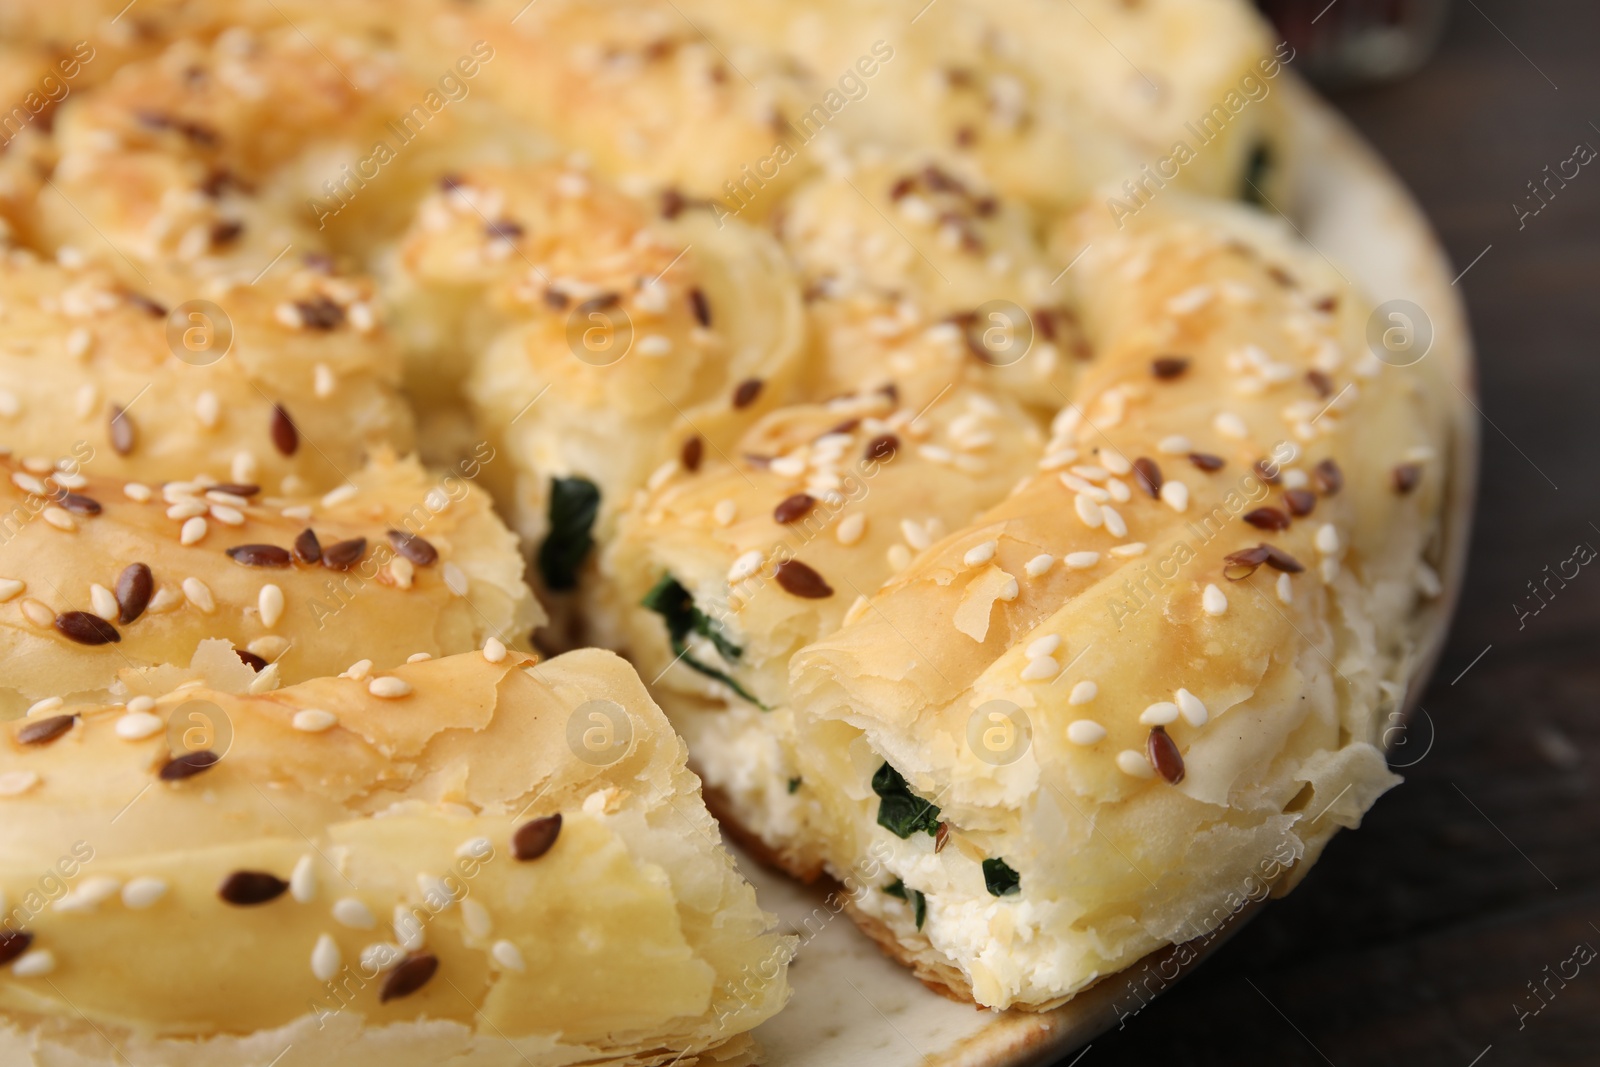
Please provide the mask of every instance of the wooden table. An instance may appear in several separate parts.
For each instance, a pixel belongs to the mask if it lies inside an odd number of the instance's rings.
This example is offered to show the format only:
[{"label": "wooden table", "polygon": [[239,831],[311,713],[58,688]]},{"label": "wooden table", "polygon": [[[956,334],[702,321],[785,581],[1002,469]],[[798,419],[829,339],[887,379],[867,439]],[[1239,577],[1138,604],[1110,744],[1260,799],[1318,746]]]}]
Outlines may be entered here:
[{"label": "wooden table", "polygon": [[[1564,589],[1553,579],[1540,612],[1528,588],[1561,569],[1580,542],[1600,546],[1600,159],[1585,167],[1536,214],[1520,220],[1512,204],[1533,205],[1527,184],[1555,170],[1581,140],[1600,148],[1600,5],[1588,0],[1457,0],[1441,50],[1424,70],[1403,83],[1334,97],[1413,189],[1461,271],[1483,253],[1462,279],[1478,346],[1484,443],[1480,497],[1468,580],[1448,649],[1423,701],[1434,727],[1432,747],[1354,833],[1341,834],[1297,892],[1270,907],[1211,962],[1084,1054],[1080,1064],[1470,1067],[1600,1064],[1600,958],[1579,967],[1573,948],[1600,944],[1600,564],[1582,567]],[[1429,741],[1424,723],[1396,762],[1416,761]]]}]

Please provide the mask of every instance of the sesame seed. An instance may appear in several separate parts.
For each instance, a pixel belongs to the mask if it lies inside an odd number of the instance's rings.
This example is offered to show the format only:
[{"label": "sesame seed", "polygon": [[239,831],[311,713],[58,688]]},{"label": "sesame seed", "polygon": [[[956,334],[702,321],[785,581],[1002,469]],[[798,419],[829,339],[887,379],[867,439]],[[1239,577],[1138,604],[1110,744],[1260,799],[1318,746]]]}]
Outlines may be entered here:
[{"label": "sesame seed", "polygon": [[246,517],[241,511],[234,507],[222,504],[212,504],[209,510],[212,518],[226,525],[237,527],[243,525]]},{"label": "sesame seed", "polygon": [[1132,558],[1144,554],[1148,546],[1143,542],[1129,542],[1111,547],[1108,551],[1111,555],[1121,558]]},{"label": "sesame seed", "polygon": [[38,785],[41,780],[39,775],[32,771],[14,771],[0,774],[0,797],[9,797],[20,796]]},{"label": "sesame seed", "polygon": [[365,680],[370,673],[373,664],[370,659],[362,659],[351,665],[340,677],[359,682]]},{"label": "sesame seed", "polygon": [[1061,472],[1058,476],[1061,483],[1067,488],[1097,503],[1107,502],[1110,498],[1110,493],[1106,490],[1094,485],[1074,474],[1067,472]]},{"label": "sesame seed", "polygon": [[1081,494],[1075,497],[1074,504],[1075,511],[1082,522],[1090,528],[1099,528],[1105,524],[1104,512],[1101,506],[1085,495]]},{"label": "sesame seed", "polygon": [[85,880],[54,903],[54,910],[65,912],[85,912],[93,910],[101,903],[118,894],[122,884],[116,879],[104,876],[95,876]]},{"label": "sesame seed", "polygon": [[215,602],[210,589],[203,581],[194,577],[188,577],[183,580],[181,587],[186,599],[204,614],[212,614],[215,610]]},{"label": "sesame seed", "polygon": [[1105,528],[1109,534],[1119,539],[1126,537],[1128,532],[1125,521],[1117,511],[1108,504],[1101,507],[1102,516]]},{"label": "sesame seed", "polygon": [[760,568],[763,558],[762,552],[758,549],[752,549],[738,556],[728,571],[728,582],[733,583],[741,581],[755,574]]},{"label": "sesame seed", "polygon": [[432,654],[427,652],[417,652],[408,656],[405,663],[414,663],[423,662],[433,659]]},{"label": "sesame seed", "polygon": [[1324,555],[1331,556],[1337,554],[1341,548],[1341,540],[1335,526],[1329,522],[1319,526],[1314,537],[1314,545],[1318,552]]},{"label": "sesame seed", "polygon": [[1139,717],[1139,722],[1144,725],[1151,726],[1164,725],[1174,722],[1179,718],[1180,710],[1176,703],[1163,701],[1153,703],[1147,706]]},{"label": "sesame seed", "polygon": [[36,977],[48,975],[56,969],[56,958],[50,950],[43,949],[28,952],[19,958],[12,966],[12,974],[17,977]]},{"label": "sesame seed", "polygon": [[1069,705],[1081,705],[1093,701],[1099,692],[1096,682],[1085,680],[1075,684],[1069,696]]},{"label": "sesame seed", "polygon": [[1025,650],[1027,657],[1031,658],[1053,654],[1061,643],[1061,636],[1057,634],[1052,634],[1040,638],[1030,643]]},{"label": "sesame seed", "polygon": [[332,369],[323,363],[317,363],[313,370],[314,381],[313,386],[315,396],[321,399],[326,399],[332,396],[337,386],[337,379]]},{"label": "sesame seed", "polygon": [[1187,509],[1189,501],[1189,491],[1186,485],[1180,481],[1166,481],[1159,490],[1159,496],[1163,503],[1167,504],[1173,511],[1181,513]]},{"label": "sesame seed", "polygon": [[1237,439],[1244,439],[1248,434],[1248,430],[1241,418],[1232,412],[1222,412],[1217,415],[1213,421],[1213,428],[1220,434],[1226,437]]},{"label": "sesame seed", "polygon": [[320,934],[312,951],[310,965],[313,976],[320,981],[327,982],[334,978],[343,967],[343,956],[337,944],[328,934]]},{"label": "sesame seed", "polygon": [[[976,566],[988,562],[994,558],[998,547],[997,541],[991,540],[981,543],[968,550],[963,557],[964,564],[968,566]],[[926,547],[925,543],[922,547]]]},{"label": "sesame seed", "polygon": [[523,957],[519,949],[511,941],[502,939],[495,942],[492,946],[490,952],[492,957],[498,964],[506,969],[520,973],[525,971],[526,967]]},{"label": "sesame seed", "polygon": [[108,621],[115,621],[120,614],[120,607],[115,596],[111,590],[100,584],[95,583],[90,585],[90,593],[91,609],[95,614]]},{"label": "sesame seed", "polygon": [[718,502],[713,509],[713,519],[719,526],[726,527],[732,524],[737,516],[737,503],[731,499],[725,499]]},{"label": "sesame seed", "polygon": [[208,531],[208,525],[205,518],[198,516],[191,516],[185,520],[180,532],[180,543],[186,546],[195,544],[204,539]]},{"label": "sesame seed", "polygon": [[0,582],[0,603],[8,602],[26,590],[26,583],[22,580],[3,578]]},{"label": "sesame seed", "polygon": [[1070,723],[1067,728],[1067,739],[1074,744],[1082,746],[1090,746],[1096,744],[1105,739],[1108,731],[1100,724],[1092,720],[1080,719]]},{"label": "sesame seed", "polygon": [[1037,577],[1042,575],[1050,569],[1054,562],[1054,557],[1048,554],[1040,554],[1029,560],[1024,567],[1025,573],[1030,577]]},{"label": "sesame seed", "polygon": [[1014,576],[1002,571],[1002,575],[1007,581],[1000,586],[995,599],[1007,602],[1015,601],[1020,592],[1019,584]]},{"label": "sesame seed", "polygon": [[1100,553],[1092,551],[1081,551],[1065,554],[1063,561],[1069,569],[1080,570],[1087,569],[1097,564],[1100,559]]},{"label": "sesame seed", "polygon": [[1207,584],[1203,590],[1202,599],[1202,606],[1207,615],[1219,616],[1225,613],[1228,607],[1227,598],[1220,588],[1213,584]]},{"label": "sesame seed", "polygon": [[866,517],[864,513],[855,512],[844,517],[837,526],[835,531],[836,539],[840,544],[848,546],[858,543],[864,535],[866,524]]},{"label": "sesame seed", "polygon": [[1048,655],[1031,657],[1020,674],[1021,679],[1025,681],[1046,680],[1054,677],[1060,672],[1060,666],[1054,658]]},{"label": "sesame seed", "polygon": [[93,336],[87,328],[79,326],[68,332],[64,345],[66,353],[70,358],[81,359],[89,353],[93,343]]},{"label": "sesame seed", "polygon": [[1176,744],[1161,725],[1156,725],[1152,729],[1147,740],[1147,760],[1167,783],[1175,785],[1181,782],[1185,774],[1184,762]]},{"label": "sesame seed", "polygon": [[120,717],[113,728],[120,739],[131,741],[142,740],[164,730],[166,724],[164,720],[145,711],[135,711]]},{"label": "sesame seed", "polygon": [[465,572],[454,561],[447,561],[442,568],[442,578],[447,588],[456,596],[465,597],[469,590],[469,579]]},{"label": "sesame seed", "polygon": [[328,492],[321,499],[321,505],[326,508],[336,507],[352,499],[358,495],[359,491],[355,485],[347,483]]},{"label": "sesame seed", "polygon": [[74,532],[77,528],[77,523],[69,512],[59,507],[52,506],[44,509],[42,516],[50,525],[65,532]]},{"label": "sesame seed", "polygon": [[25,617],[36,626],[48,628],[54,626],[56,615],[48,606],[33,598],[26,598],[21,605],[21,610]]},{"label": "sesame seed", "polygon": [[378,697],[388,699],[400,698],[410,695],[413,690],[411,685],[403,679],[393,676],[382,676],[372,679],[367,688],[371,694]]},{"label": "sesame seed", "polygon": [[159,878],[149,877],[137,877],[129,881],[121,890],[121,900],[124,906],[132,910],[143,910],[151,907],[164,897],[168,890],[168,884]]},{"label": "sesame seed", "polygon": [[124,495],[137,502],[144,503],[152,499],[153,495],[151,488],[141,483],[131,482],[124,484],[123,489]]},{"label": "sesame seed", "polygon": [[39,700],[31,705],[24,714],[29,717],[57,710],[64,706],[65,700],[60,696],[53,696]]},{"label": "sesame seed", "polygon": [[1196,727],[1204,725],[1209,720],[1209,714],[1205,704],[1185,688],[1179,688],[1175,695],[1176,705],[1185,721]]},{"label": "sesame seed", "polygon": [[1289,573],[1285,572],[1279,574],[1275,584],[1276,594],[1281,603],[1288,604],[1292,603],[1292,585]]},{"label": "sesame seed", "polygon": [[205,429],[214,429],[219,423],[221,411],[220,401],[214,391],[206,390],[199,394],[195,403],[195,414],[197,419]]},{"label": "sesame seed", "polygon": [[350,928],[367,930],[374,929],[377,925],[375,916],[363,902],[353,897],[345,897],[335,902],[331,911],[332,917],[340,924]]},{"label": "sesame seed", "polygon": [[892,571],[897,573],[905,569],[910,563],[912,559],[910,551],[904,544],[896,543],[889,547],[886,554],[887,561]]},{"label": "sesame seed", "polygon": [[410,589],[413,584],[415,573],[415,565],[407,558],[398,555],[390,560],[386,570],[397,587],[403,590]]},{"label": "sesame seed", "polygon": [[64,470],[56,470],[51,475],[51,479],[63,488],[75,490],[84,488],[88,483],[87,477],[80,473],[69,472]]},{"label": "sesame seed", "polygon": [[1157,443],[1157,451],[1163,454],[1172,455],[1184,455],[1190,453],[1193,447],[1189,439],[1181,435],[1169,435]]},{"label": "sesame seed", "polygon": [[483,649],[483,654],[486,661],[492,664],[499,664],[505,660],[507,653],[507,649],[503,642],[492,636],[486,639]]},{"label": "sesame seed", "polygon": [[1129,749],[1118,753],[1115,759],[1116,765],[1123,773],[1135,778],[1148,779],[1155,777],[1155,771],[1144,753]]}]

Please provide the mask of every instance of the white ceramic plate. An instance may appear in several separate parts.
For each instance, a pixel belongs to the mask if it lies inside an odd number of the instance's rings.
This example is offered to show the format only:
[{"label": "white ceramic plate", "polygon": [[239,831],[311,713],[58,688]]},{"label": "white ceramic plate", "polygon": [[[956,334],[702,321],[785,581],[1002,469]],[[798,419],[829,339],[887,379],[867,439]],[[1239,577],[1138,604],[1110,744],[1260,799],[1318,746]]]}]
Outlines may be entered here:
[{"label": "white ceramic plate", "polygon": [[[882,955],[828,896],[826,889],[801,887],[741,856],[741,862],[765,906],[801,934],[802,946],[790,974],[795,996],[788,1008],[756,1031],[772,1067],[1017,1067],[1061,1059],[1118,1022],[1117,1000],[1127,1001],[1127,984],[1113,976],[1048,1013],[990,1012],[949,1000],[923,987],[909,972]],[[1283,85],[1294,120],[1289,151],[1291,202],[1280,205],[1308,241],[1346,273],[1377,303],[1404,298],[1421,307],[1432,323],[1435,343],[1425,358],[1442,360],[1459,395],[1446,523],[1445,590],[1415,622],[1425,651],[1421,671],[1411,682],[1405,707],[1413,709],[1436,659],[1463,575],[1476,469],[1477,433],[1470,340],[1449,265],[1421,211],[1391,172],[1330,107],[1292,79]],[[1249,917],[1242,913],[1199,954],[1215,951]]]}]

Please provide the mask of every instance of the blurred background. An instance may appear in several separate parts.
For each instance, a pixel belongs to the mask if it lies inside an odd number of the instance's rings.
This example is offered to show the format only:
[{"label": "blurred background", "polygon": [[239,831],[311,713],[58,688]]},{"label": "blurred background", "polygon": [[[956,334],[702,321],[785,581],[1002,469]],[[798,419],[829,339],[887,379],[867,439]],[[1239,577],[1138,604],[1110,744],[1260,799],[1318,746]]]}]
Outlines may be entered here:
[{"label": "blurred background", "polygon": [[1435,226],[1460,278],[1477,346],[1484,450],[1471,564],[1450,643],[1394,763],[1407,782],[1381,799],[1359,833],[1341,835],[1294,895],[1268,908],[1198,973],[1065,1064],[1238,1064],[1441,1067],[1600,1064],[1600,664],[1600,565],[1585,565],[1600,546],[1600,410],[1600,19],[1600,4],[1587,0],[1260,0],[1290,42],[1311,58],[1325,92],[1399,173]]}]

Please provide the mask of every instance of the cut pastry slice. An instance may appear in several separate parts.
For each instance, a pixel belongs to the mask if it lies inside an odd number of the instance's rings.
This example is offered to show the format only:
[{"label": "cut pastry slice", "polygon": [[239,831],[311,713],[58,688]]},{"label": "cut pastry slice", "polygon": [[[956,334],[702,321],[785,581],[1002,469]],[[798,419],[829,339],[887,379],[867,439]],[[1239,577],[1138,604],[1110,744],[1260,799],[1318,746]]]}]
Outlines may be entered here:
[{"label": "cut pastry slice", "polygon": [[380,456],[346,486],[318,499],[264,496],[255,486],[196,480],[156,486],[106,479],[27,460],[5,459],[0,494],[0,653],[7,665],[2,684],[14,703],[103,691],[123,668],[189,662],[203,639],[225,638],[263,672],[262,687],[338,673],[361,661],[379,672],[417,653],[448,654],[478,648],[489,638],[520,646],[544,616],[522,578],[523,563],[513,536],[492,512],[487,494],[456,472],[434,475],[413,461]]},{"label": "cut pastry slice", "polygon": [[15,455],[70,459],[96,476],[161,482],[206,474],[220,481],[260,484],[274,494],[331,491],[379,447],[408,450],[412,439],[412,419],[399,393],[400,361],[392,343],[375,322],[372,287],[364,279],[334,276],[293,256],[253,286],[199,283],[153,273],[154,291],[131,288],[98,267],[52,265],[21,248],[0,256],[0,292],[5,294],[9,343],[0,352],[0,419],[5,443]]},{"label": "cut pastry slice", "polygon": [[809,879],[820,870],[807,753],[796,750],[788,691],[788,661],[795,651],[863,611],[866,598],[931,542],[998,499],[1035,464],[1042,435],[1015,406],[970,386],[947,386],[934,398],[902,403],[884,393],[856,394],[824,404],[787,407],[767,417],[742,440],[732,464],[708,455],[644,495],[625,513],[615,543],[606,553],[588,616],[606,642],[628,650],[689,745],[693,758],[725,815],[772,860]]},{"label": "cut pastry slice", "polygon": [[[400,666],[385,675],[388,687],[331,677],[252,697],[200,686],[136,695],[124,706],[74,705],[8,725],[0,754],[0,803],[5,809],[0,881],[10,911],[0,949],[0,1059],[17,1066],[56,1063],[256,1067],[284,1054],[355,1067],[432,1065],[745,1064],[754,1061],[749,1030],[784,1005],[793,939],[779,935],[721,846],[679,742],[631,669],[615,655],[590,649],[545,662],[496,649]],[[182,749],[194,722],[209,728],[204,748]]]},{"label": "cut pastry slice", "polygon": [[1094,247],[1074,273],[1098,358],[1075,403],[1060,414],[1040,472],[1012,496],[926,552],[836,632],[795,656],[791,684],[804,749],[815,754],[828,868],[844,878],[870,857],[897,881],[857,905],[863,926],[928,981],[992,1007],[1051,1005],[1159,947],[1210,933],[1243,901],[1300,878],[1337,826],[1350,826],[1395,781],[1382,756],[1383,717],[1415,671],[1412,612],[1426,595],[1442,493],[1448,409],[1431,365],[1386,366],[1365,351],[1368,306],[1321,259],[1260,218],[1227,206],[1201,208],[1173,196],[1121,230],[1093,208],[1062,239]]},{"label": "cut pastry slice", "polygon": [[[753,228],[733,223],[720,228],[701,211],[658,222],[651,207],[621,196],[582,173],[555,167],[512,177],[471,178],[422,210],[423,246],[407,246],[419,272],[446,270],[451,257],[499,256],[494,301],[514,318],[474,364],[466,389],[481,431],[513,462],[490,472],[519,532],[539,549],[539,575],[551,590],[573,589],[591,533],[604,537],[613,514],[656,472],[670,473],[678,458],[662,453],[660,441],[695,435],[708,455],[726,450],[755,419],[786,399],[798,372],[804,328],[798,286],[776,242]],[[499,206],[487,228],[472,201]]]}]

